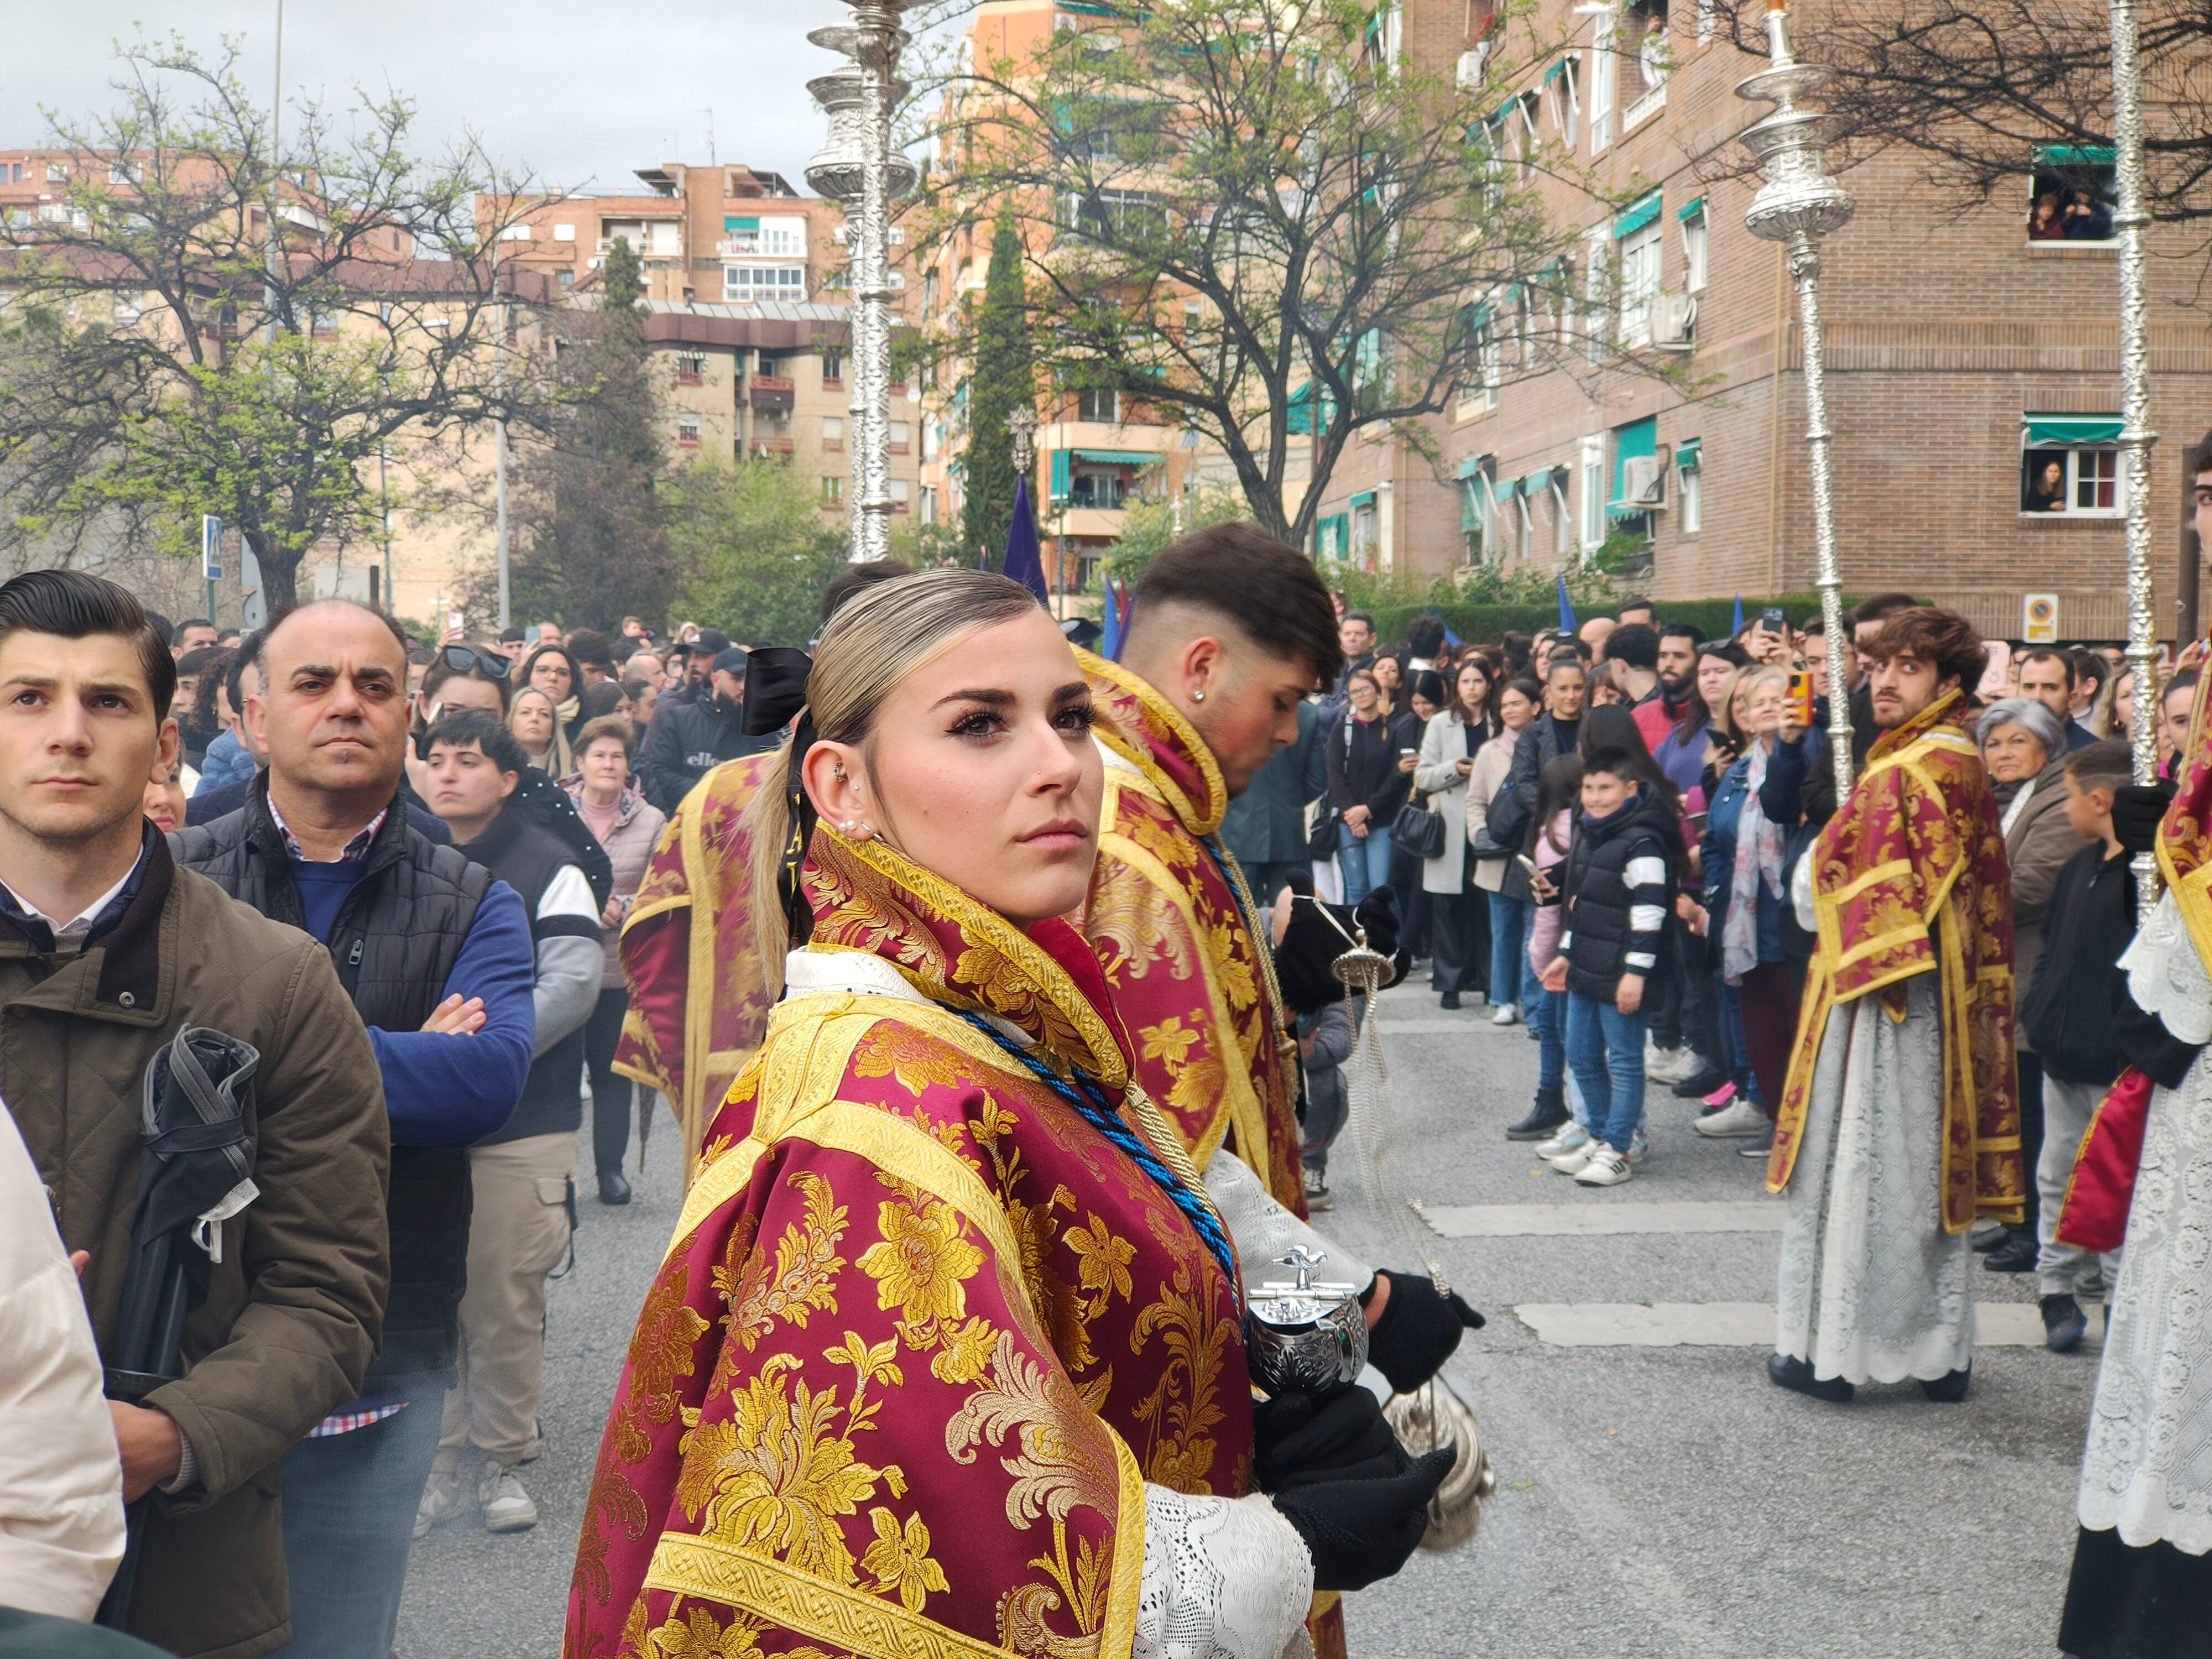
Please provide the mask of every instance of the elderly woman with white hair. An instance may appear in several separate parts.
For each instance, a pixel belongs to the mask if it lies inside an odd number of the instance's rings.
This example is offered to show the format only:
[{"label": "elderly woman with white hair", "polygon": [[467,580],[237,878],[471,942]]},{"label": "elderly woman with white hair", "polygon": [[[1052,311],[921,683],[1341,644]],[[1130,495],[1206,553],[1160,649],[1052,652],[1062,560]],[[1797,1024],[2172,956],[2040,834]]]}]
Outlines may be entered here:
[{"label": "elderly woman with white hair", "polygon": [[[2014,936],[2014,1007],[2024,1005],[2043,944],[2043,922],[2061,870],[2083,841],[2071,825],[2066,809],[2067,734],[2051,709],[2034,699],[2014,696],[1995,701],[1979,718],[1977,738],[2002,817],[2011,875]],[[2043,1131],[2041,1065],[2027,1042],[2024,1025],[2015,1024],[2022,1159],[2039,1157]],[[2036,1265],[2039,1248],[2032,1220],[1990,1235],[1984,1267],[1993,1272],[2031,1272]]]}]

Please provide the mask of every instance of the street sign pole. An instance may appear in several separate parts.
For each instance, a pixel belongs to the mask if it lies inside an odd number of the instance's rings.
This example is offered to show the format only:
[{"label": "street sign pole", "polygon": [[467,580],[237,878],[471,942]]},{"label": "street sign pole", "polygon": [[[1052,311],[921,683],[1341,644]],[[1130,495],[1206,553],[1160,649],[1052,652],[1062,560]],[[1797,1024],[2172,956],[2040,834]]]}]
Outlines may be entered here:
[{"label": "street sign pole", "polygon": [[216,621],[216,582],[222,574],[220,562],[222,530],[222,520],[213,515],[204,515],[202,526],[203,572],[206,599],[206,614],[211,624]]}]

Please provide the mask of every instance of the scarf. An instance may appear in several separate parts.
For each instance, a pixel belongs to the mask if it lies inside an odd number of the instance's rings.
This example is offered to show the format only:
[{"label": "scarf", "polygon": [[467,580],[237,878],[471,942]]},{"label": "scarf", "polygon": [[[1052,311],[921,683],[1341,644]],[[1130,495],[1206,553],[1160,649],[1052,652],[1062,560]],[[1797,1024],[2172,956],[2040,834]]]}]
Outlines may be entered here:
[{"label": "scarf", "polygon": [[1742,803],[1735,843],[1729,910],[1723,925],[1723,975],[1727,984],[1738,985],[1759,963],[1757,913],[1760,886],[1778,898],[1781,897],[1784,839],[1781,829],[1765,817],[1759,798],[1767,769],[1769,751],[1765,744],[1753,742],[1747,764],[1747,792]]}]

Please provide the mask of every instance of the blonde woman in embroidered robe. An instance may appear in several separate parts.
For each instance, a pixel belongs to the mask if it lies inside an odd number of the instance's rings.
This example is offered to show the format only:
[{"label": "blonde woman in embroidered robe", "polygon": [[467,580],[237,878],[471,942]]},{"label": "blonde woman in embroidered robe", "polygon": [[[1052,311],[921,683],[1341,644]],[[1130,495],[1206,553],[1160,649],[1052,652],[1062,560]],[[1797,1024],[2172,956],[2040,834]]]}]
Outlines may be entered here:
[{"label": "blonde woman in embroidered robe", "polygon": [[[756,913],[802,917],[811,942],[790,954],[763,1046],[716,1115],[672,1247],[646,1302],[603,1443],[573,1577],[568,1655],[1023,1655],[1261,1659],[1304,1650],[1304,1617],[1316,1578],[1348,1587],[1395,1568],[1418,1541],[1441,1465],[1363,1439],[1371,1476],[1255,1432],[1233,1251],[1175,1135],[1129,1080],[1126,1040],[1097,958],[1060,916],[1079,904],[1095,852],[1101,781],[1087,686],[1052,622],[1017,586],[977,573],[940,570],[884,584],[851,603],[826,631],[807,689],[817,737],[802,754],[805,798],[820,817],[789,894],[773,854],[756,872]],[[748,813],[755,847],[781,849],[786,797],[763,791]],[[1255,1458],[1289,1476],[1274,1498],[1251,1492]]]},{"label": "blonde woman in embroidered robe", "polygon": [[1967,623],[1949,612],[1917,607],[1894,615],[1867,647],[1874,718],[1882,732],[1855,787],[1799,866],[1799,914],[1818,939],[1797,1042],[1778,1114],[1767,1184],[1789,1194],[1778,1292],[1778,1340],[1768,1372],[1776,1384],[1827,1400],[1849,1400],[1860,1382],[1918,1380],[1931,1401],[1964,1399],[1976,1339],[1968,1230],[1978,1213],[2017,1223],[2025,1194],[2014,1086],[2011,904],[2002,824],[1974,744],[1958,726],[1965,685],[1978,681],[1984,651]]}]

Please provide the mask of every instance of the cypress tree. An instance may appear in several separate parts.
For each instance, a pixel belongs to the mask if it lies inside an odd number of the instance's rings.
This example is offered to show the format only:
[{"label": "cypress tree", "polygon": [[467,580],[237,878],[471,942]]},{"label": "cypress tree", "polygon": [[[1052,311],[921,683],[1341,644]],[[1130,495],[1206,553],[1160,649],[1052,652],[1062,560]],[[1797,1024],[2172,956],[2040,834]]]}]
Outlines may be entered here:
[{"label": "cypress tree", "polygon": [[963,530],[968,550],[986,549],[994,568],[1002,560],[1012,514],[1016,478],[1008,418],[1018,407],[1035,408],[1036,392],[1023,272],[1023,249],[1012,211],[1002,209],[994,226],[984,296],[975,321]]}]

